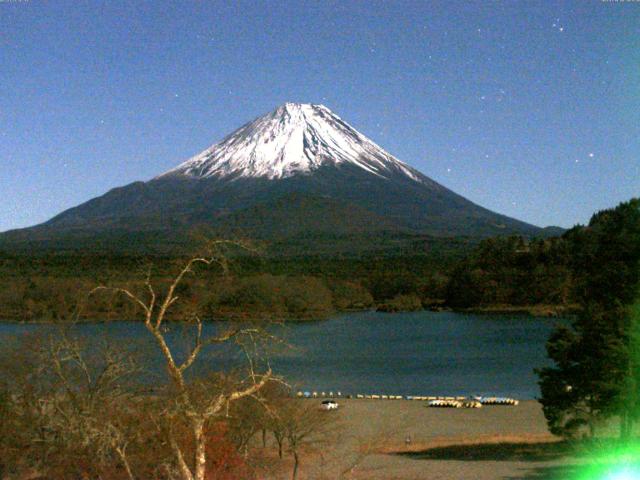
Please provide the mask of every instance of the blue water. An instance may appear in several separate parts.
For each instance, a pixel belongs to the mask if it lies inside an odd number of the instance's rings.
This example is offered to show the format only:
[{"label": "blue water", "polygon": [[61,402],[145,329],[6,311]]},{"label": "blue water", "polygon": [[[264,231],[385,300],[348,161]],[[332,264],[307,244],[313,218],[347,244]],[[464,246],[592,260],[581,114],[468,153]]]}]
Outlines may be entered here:
[{"label": "blue water", "polygon": [[[346,393],[381,393],[404,395],[501,395],[522,398],[534,398],[540,394],[533,369],[547,364],[544,345],[557,320],[519,316],[502,316],[425,312],[386,314],[375,311],[343,315],[324,321],[290,324],[285,327],[273,327],[272,331],[289,345],[270,353],[270,362],[275,372],[285,377],[293,386],[304,390],[339,391]],[[109,338],[122,345],[149,345],[149,335],[142,324],[133,322],[88,323],[74,327],[75,332],[92,339]],[[241,365],[244,358],[238,349],[231,347],[218,354],[212,350],[202,360],[199,370],[227,368]],[[50,330],[58,327],[0,323],[0,343],[9,342],[15,336],[39,330]],[[190,344],[184,326],[169,326],[168,336],[176,349]],[[208,325],[204,333],[223,328],[225,324]],[[152,362],[157,363],[156,373],[161,375],[160,360],[157,356]]]}]

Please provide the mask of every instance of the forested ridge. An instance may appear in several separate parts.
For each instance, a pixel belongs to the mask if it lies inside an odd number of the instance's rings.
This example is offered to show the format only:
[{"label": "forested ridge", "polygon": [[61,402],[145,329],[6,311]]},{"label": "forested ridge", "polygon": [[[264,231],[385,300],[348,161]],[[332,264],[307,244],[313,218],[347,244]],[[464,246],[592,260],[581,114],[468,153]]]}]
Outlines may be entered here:
[{"label": "forested ridge", "polygon": [[[181,295],[187,299],[180,308],[197,308],[209,319],[268,315],[297,320],[322,318],[337,312],[374,308],[391,311],[445,308],[483,312],[526,312],[541,315],[554,315],[575,312],[578,307],[574,269],[581,247],[581,234],[587,227],[578,225],[557,238],[531,239],[514,236],[475,240],[466,238],[446,239],[431,239],[427,249],[424,243],[358,254],[329,254],[305,255],[298,250],[293,254],[274,254],[273,250],[237,254],[230,259],[228,274],[214,268],[184,282]],[[35,254],[0,252],[0,317],[9,320],[34,321],[63,321],[74,317],[81,305],[80,317],[86,319],[136,319],[139,315],[134,306],[120,298],[101,295],[85,303],[87,294],[98,284],[125,284],[132,288],[141,288],[148,274],[160,280],[171,277],[185,256],[64,253],[42,252]],[[178,319],[183,313],[177,308],[172,315]]]},{"label": "forested ridge", "polygon": [[[228,275],[213,268],[186,280],[181,287],[181,296],[187,299],[172,314],[176,318],[184,314],[179,308],[197,308],[209,319],[268,315],[289,319],[322,318],[339,311],[370,309],[396,298],[410,297],[416,308],[422,308],[422,303],[443,297],[447,280],[446,271],[455,260],[448,258],[440,259],[422,255],[394,257],[333,258],[313,257],[269,258],[256,255],[240,257],[231,261]],[[0,318],[33,321],[63,321],[76,315],[78,305],[82,305],[81,317],[87,319],[136,319],[139,314],[136,307],[116,296],[99,295],[85,302],[87,294],[98,284],[124,284],[132,288],[142,288],[148,273],[161,282],[171,276],[182,259],[166,257],[70,255],[28,257],[21,255],[4,255],[0,261]]]}]

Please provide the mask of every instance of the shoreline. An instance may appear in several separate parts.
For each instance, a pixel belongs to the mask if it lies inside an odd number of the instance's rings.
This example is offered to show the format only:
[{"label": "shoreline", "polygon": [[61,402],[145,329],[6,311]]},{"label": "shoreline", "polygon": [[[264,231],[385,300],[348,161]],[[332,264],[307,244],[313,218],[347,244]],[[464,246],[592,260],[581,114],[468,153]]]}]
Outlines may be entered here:
[{"label": "shoreline", "polygon": [[501,305],[493,305],[495,306],[474,307],[463,309],[457,309],[451,310],[460,313],[470,313],[482,315],[482,314],[503,315],[515,314],[524,315],[535,317],[562,318],[570,317],[579,313],[579,308],[575,305],[539,305],[523,306]]},{"label": "shoreline", "polygon": [[[377,306],[365,309],[357,309],[337,310],[331,314],[319,317],[299,318],[278,318],[272,322],[277,323],[287,323],[294,324],[312,322],[320,322],[351,313],[376,312],[390,315],[421,312],[446,313],[507,316],[514,315],[536,318],[569,318],[580,312],[576,305],[538,305],[524,306],[502,305],[492,305],[488,306],[463,308],[452,308],[443,306],[422,308],[417,310],[390,310],[381,309]],[[56,325],[93,324],[119,322],[143,322],[143,318],[95,319],[81,319],[65,321],[53,320],[27,320],[9,316],[7,317],[0,316],[0,323],[28,325]],[[269,313],[256,314],[253,318],[249,316],[238,318],[231,316],[223,316],[216,318],[206,318],[202,320],[206,323],[218,323],[262,319],[268,320]],[[167,318],[167,323],[183,323],[183,320]]]}]

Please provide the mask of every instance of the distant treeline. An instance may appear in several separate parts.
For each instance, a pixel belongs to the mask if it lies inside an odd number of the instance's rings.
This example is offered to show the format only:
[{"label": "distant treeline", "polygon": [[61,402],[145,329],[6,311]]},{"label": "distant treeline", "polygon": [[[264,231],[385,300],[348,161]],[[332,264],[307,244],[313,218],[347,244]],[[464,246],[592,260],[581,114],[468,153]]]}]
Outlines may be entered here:
[{"label": "distant treeline", "polygon": [[572,251],[571,232],[562,237],[549,239],[527,241],[520,237],[493,238],[484,241],[466,258],[457,264],[450,273],[445,293],[446,305],[458,309],[470,308],[474,309],[507,307],[523,307],[544,306],[570,308],[574,303],[574,297],[571,264]]},{"label": "distant treeline", "polygon": [[[455,261],[442,258],[440,263],[429,256],[335,259],[305,257],[280,259],[250,258],[237,258],[230,262],[231,270],[226,276],[216,267],[200,268],[197,276],[188,279],[181,288],[180,296],[185,299],[173,313],[177,317],[196,313],[209,319],[265,316],[286,319],[302,319],[323,318],[336,312],[380,307],[400,310],[417,309],[443,298],[448,280],[445,272]],[[142,292],[148,274],[155,284],[167,283],[185,260],[162,257],[112,257],[68,254],[60,256],[2,256],[0,262],[0,319],[32,321],[64,321],[78,316],[84,319],[136,319],[140,315],[135,306],[118,295],[88,294],[98,285],[120,286]]]},{"label": "distant treeline", "polygon": [[[356,256],[292,256],[254,255],[231,258],[228,275],[213,267],[204,269],[184,283],[180,296],[185,299],[174,313],[176,318],[197,313],[208,319],[267,316],[274,318],[302,320],[325,317],[339,311],[375,308],[386,311],[402,311],[426,308],[498,312],[528,312],[536,314],[561,314],[575,309],[577,295],[573,272],[576,259],[584,249],[582,232],[590,227],[577,226],[557,238],[531,240],[518,237],[495,237],[475,243],[466,239],[440,239],[441,247],[428,250],[389,252]],[[141,256],[70,254],[42,254],[35,256],[0,254],[0,318],[31,321],[46,320],[63,321],[78,315],[85,319],[136,319],[140,314],[131,303],[116,295],[88,294],[97,285],[124,286],[141,292],[148,274],[157,283],[167,282],[186,259],[163,256]]]}]

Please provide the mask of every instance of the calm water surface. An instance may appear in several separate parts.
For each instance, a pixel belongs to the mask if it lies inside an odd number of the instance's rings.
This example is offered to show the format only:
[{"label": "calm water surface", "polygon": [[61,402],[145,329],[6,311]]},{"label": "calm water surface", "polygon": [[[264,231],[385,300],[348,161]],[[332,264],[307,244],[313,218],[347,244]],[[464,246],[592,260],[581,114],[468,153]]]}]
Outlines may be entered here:
[{"label": "calm water surface", "polygon": [[[308,390],[339,390],[346,393],[383,393],[403,395],[448,395],[489,394],[514,396],[520,398],[535,398],[539,393],[533,368],[549,364],[543,346],[557,320],[522,316],[501,316],[424,312],[388,314],[372,312],[342,315],[325,321],[290,324],[277,331],[293,347],[273,354],[271,363],[275,371],[300,388]],[[77,325],[74,329],[91,338],[109,337],[124,345],[148,341],[148,333],[141,324],[132,322],[114,322]],[[56,327],[0,323],[0,343],[8,342],[15,335]],[[228,351],[223,354],[206,359],[204,368],[228,367],[240,361],[237,352]],[[184,342],[184,327],[172,326],[169,332],[176,347]],[[211,331],[221,325],[206,325]]]}]

